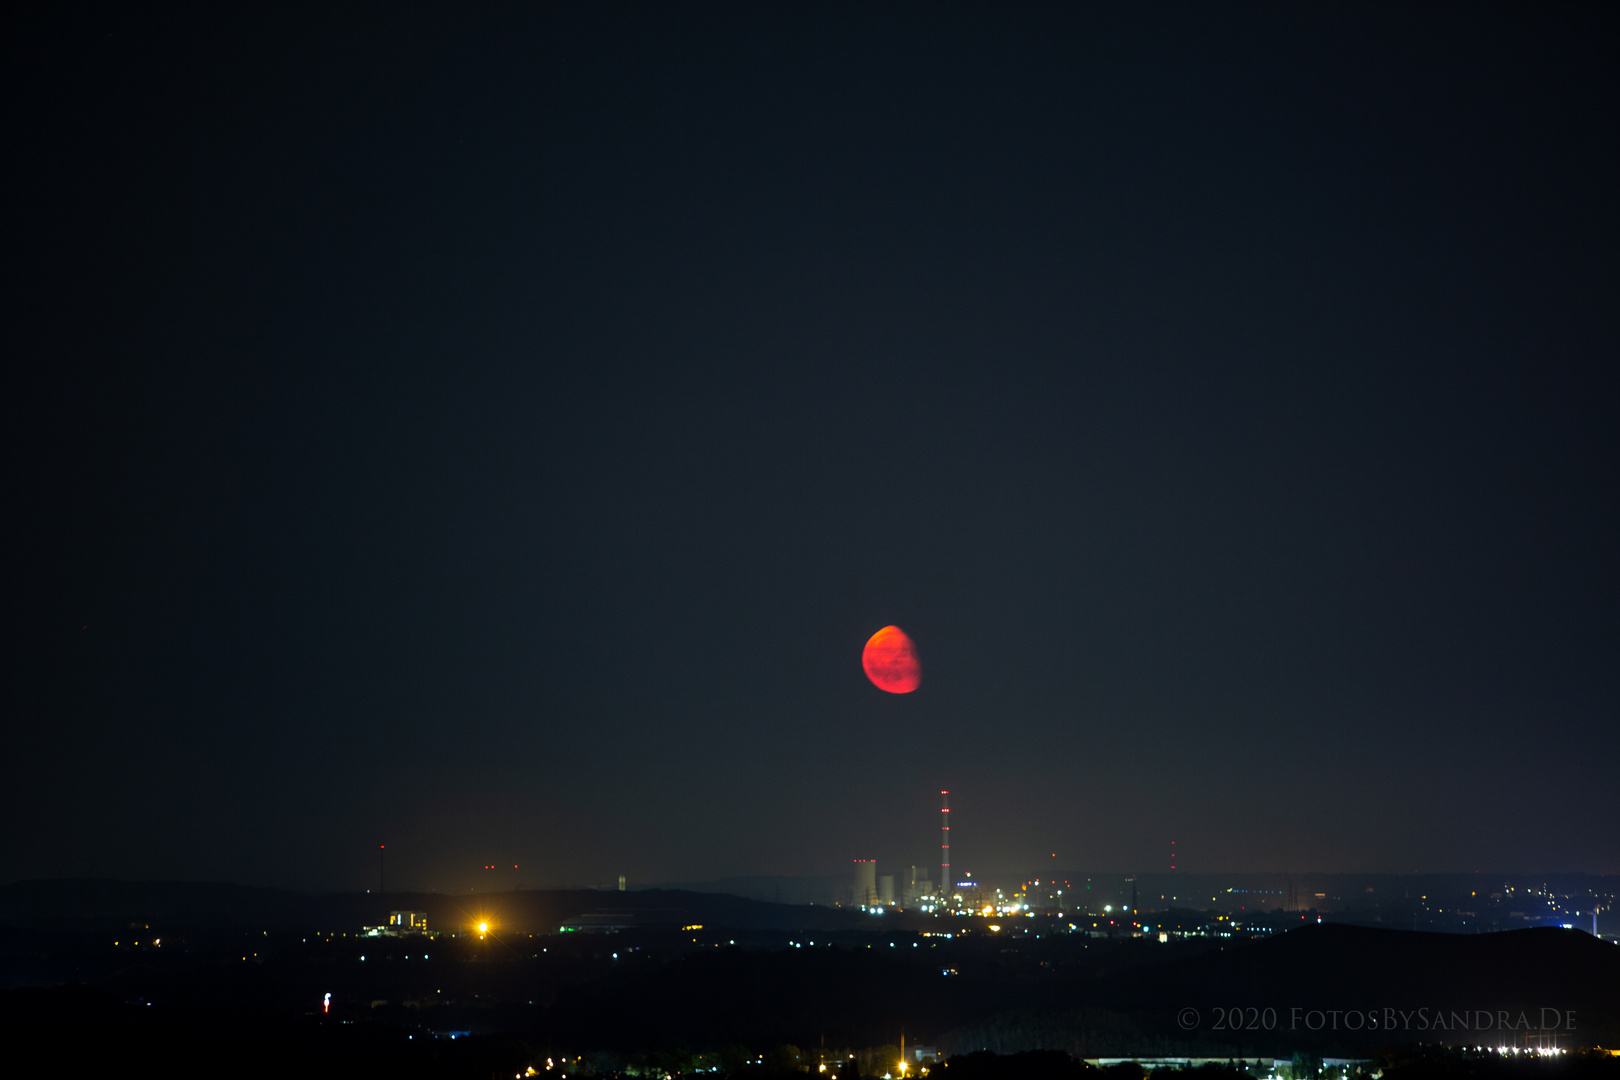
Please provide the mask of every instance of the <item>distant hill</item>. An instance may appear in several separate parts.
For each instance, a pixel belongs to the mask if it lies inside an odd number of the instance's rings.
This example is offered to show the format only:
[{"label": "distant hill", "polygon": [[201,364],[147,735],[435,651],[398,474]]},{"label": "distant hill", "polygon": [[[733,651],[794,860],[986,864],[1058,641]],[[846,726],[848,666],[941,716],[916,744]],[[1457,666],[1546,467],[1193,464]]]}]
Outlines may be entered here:
[{"label": "distant hill", "polygon": [[1326,924],[1307,926],[1266,939],[1164,965],[1148,965],[1124,973],[1118,997],[1137,1005],[1225,1005],[1357,1009],[1493,1010],[1575,1009],[1595,1016],[1599,1011],[1620,1017],[1620,947],[1580,931],[1542,928],[1473,935],[1429,933]]},{"label": "distant hill", "polygon": [[[334,988],[344,1002],[423,1000],[447,992],[429,1026],[517,1032],[538,1043],[621,1051],[680,1045],[880,1045],[901,1030],[953,1053],[1055,1049],[1086,1057],[1135,1054],[1253,1057],[1298,1052],[1365,1056],[1397,1044],[1503,1045],[1543,1042],[1620,1045],[1620,947],[1578,930],[1541,929],[1462,935],[1314,923],[1263,940],[1194,938],[1162,944],[1152,937],[1096,939],[1076,934],[968,933],[924,940],[903,921],[808,905],[784,905],[690,890],[563,890],[480,894],[308,894],[204,882],[29,881],[0,887],[0,947],[10,947],[0,985],[48,987],[77,981],[115,987],[120,994],[258,1007],[270,1000],[309,1001]],[[593,914],[619,925],[657,928],[699,923],[713,929],[831,932],[822,947],[784,948],[785,936],[761,948],[693,948],[687,935],[650,933],[615,939],[570,938],[567,949],[502,949],[506,964],[463,963],[481,947],[475,938],[409,963],[294,945],[262,967],[218,953],[120,953],[98,938],[133,921],[163,931],[215,928],[357,930],[400,908],[427,911],[430,927],[456,930],[484,917],[509,934],[555,931],[565,920]],[[364,948],[383,957],[420,951],[407,941]],[[616,954],[625,943],[638,949],[633,962]]]},{"label": "distant hill", "polygon": [[430,929],[460,929],[486,919],[511,932],[550,932],[575,916],[604,912],[629,913],[636,925],[663,925],[696,922],[759,930],[832,930],[857,926],[863,917],[845,910],[751,900],[724,894],[655,889],[628,892],[593,890],[544,890],[473,894],[409,893],[312,894],[218,883],[117,881],[104,878],[17,882],[0,888],[0,926],[35,928],[121,927],[132,923],[219,927],[265,928],[291,926],[348,931],[385,922],[391,909],[427,911]]},{"label": "distant hill", "polygon": [[745,898],[787,904],[824,904],[829,906],[842,900],[847,902],[851,891],[851,876],[847,874],[812,876],[759,875],[732,877],[696,882],[674,882],[654,883],[636,887],[654,891],[676,891],[706,893],[722,893]]},{"label": "distant hill", "polygon": [[1201,955],[1164,945],[1166,958],[1111,968],[1127,952],[1139,954],[1162,947],[1143,940],[1086,945],[1069,939],[1006,946],[964,943],[943,947],[951,973],[901,950],[872,949],[703,952],[648,969],[636,979],[607,980],[567,989],[537,1023],[548,1036],[619,1048],[768,1039],[802,1045],[820,1032],[859,1046],[904,1029],[953,1053],[1055,1049],[1083,1058],[1127,1054],[1252,1057],[1306,1052],[1329,1056],[1369,1056],[1402,1044],[1533,1045],[1540,1028],[1546,1045],[1615,1044],[1620,1030],[1620,948],[1574,930],[1527,930],[1485,935],[1450,935],[1315,924],[1259,942],[1239,942]]},{"label": "distant hill", "polygon": [[1224,1045],[1234,1054],[1313,1046],[1362,1053],[1397,1044],[1421,1043],[1459,1046],[1620,1044],[1620,947],[1577,930],[1542,928],[1473,935],[1430,933],[1315,923],[1259,941],[1237,941],[1221,950],[1127,968],[1095,982],[1070,982],[1040,1003],[954,1033],[948,1043],[958,1049],[992,1049],[1003,1053],[1042,1048],[1085,1050],[1098,1039],[1097,1009],[1132,1018],[1128,1043],[1158,1042],[1168,1052],[1205,1053]]}]

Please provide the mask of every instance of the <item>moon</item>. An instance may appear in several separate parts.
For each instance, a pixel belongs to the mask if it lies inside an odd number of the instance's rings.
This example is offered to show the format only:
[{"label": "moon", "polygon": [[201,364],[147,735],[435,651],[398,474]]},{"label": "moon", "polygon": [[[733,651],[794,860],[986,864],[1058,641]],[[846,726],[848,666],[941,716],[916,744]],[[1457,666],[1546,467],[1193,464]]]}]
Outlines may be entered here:
[{"label": "moon", "polygon": [[914,644],[907,634],[897,626],[890,625],[879,630],[868,640],[862,654],[862,666],[868,678],[876,687],[889,693],[900,694],[910,693],[919,687],[921,679],[920,665]]}]

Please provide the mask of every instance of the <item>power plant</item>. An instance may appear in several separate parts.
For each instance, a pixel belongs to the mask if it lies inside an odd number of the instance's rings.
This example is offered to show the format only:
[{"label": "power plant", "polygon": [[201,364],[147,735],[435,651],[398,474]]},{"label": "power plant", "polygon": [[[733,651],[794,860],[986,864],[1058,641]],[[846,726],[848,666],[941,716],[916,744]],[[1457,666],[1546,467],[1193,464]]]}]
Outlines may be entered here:
[{"label": "power plant", "polygon": [[876,906],[878,902],[878,896],[876,880],[876,859],[855,859],[855,876],[852,897],[854,905],[865,908]]},{"label": "power plant", "polygon": [[914,864],[903,877],[897,890],[896,874],[878,875],[875,859],[855,859],[853,881],[849,897],[854,906],[869,909],[880,909],[897,907],[909,909],[935,903],[950,895],[950,860],[948,791],[942,791],[941,828],[941,886],[937,895],[934,882]]}]

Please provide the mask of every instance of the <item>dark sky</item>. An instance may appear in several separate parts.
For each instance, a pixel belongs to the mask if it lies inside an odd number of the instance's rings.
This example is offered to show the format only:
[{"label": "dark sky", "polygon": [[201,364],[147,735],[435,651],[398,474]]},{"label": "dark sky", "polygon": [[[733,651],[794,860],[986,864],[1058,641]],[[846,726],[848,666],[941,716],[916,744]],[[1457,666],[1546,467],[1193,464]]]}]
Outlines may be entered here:
[{"label": "dark sky", "polygon": [[[842,872],[856,856],[894,867],[937,859],[937,791],[952,789],[959,870],[1012,874],[1051,859],[1078,869],[1162,869],[1173,838],[1187,870],[1620,870],[1620,782],[1620,377],[1620,39],[1604,8],[1117,6],[645,5],[152,11],[55,5],[5,26],[7,625],[0,879],[85,874],[353,889],[373,882],[379,841],[398,885],[467,889],[493,861],[531,885]],[[890,622],[916,638],[926,677],[913,696],[883,695],[861,675],[861,644]]]}]

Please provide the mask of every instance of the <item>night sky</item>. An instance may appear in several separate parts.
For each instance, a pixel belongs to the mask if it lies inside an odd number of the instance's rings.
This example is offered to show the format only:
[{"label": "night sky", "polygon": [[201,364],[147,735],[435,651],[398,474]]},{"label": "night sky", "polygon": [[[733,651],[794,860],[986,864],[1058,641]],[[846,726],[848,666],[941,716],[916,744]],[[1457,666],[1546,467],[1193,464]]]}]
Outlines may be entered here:
[{"label": "night sky", "polygon": [[[1620,347],[1620,36],[1604,7],[1108,5],[625,5],[152,10],[56,5],[5,17],[7,574],[0,880],[87,875],[353,889],[375,884],[377,843],[388,843],[390,886],[466,890],[498,862],[505,887],[843,873],[857,857],[895,869],[937,862],[938,791],[951,789],[956,868],[990,876],[1040,867],[1161,871],[1172,838],[1188,871],[1620,871]],[[862,644],[889,623],[916,639],[924,683],[910,696],[881,693],[861,673]]]}]

